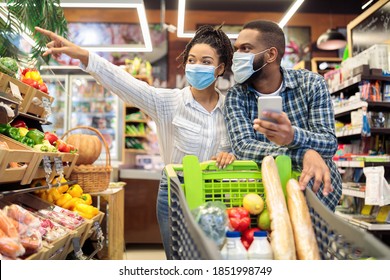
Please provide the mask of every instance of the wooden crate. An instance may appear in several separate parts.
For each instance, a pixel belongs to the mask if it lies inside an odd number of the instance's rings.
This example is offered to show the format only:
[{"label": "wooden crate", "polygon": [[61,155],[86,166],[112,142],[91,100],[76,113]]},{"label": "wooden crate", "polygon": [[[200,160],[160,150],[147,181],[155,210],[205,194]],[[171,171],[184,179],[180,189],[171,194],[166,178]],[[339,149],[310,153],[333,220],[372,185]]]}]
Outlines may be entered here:
[{"label": "wooden crate", "polygon": [[86,240],[92,236],[95,232],[93,228],[93,226],[94,222],[98,222],[100,225],[104,217],[104,213],[100,211],[99,212],[96,216],[91,219],[87,219],[87,226],[83,236],[80,242],[81,246],[83,246]]},{"label": "wooden crate", "polygon": [[71,241],[73,237],[75,234],[75,232],[70,230],[69,233],[68,233],[55,241],[51,243],[46,243],[44,247],[48,249],[46,253],[43,257],[42,259],[47,260],[65,260],[71,245]]},{"label": "wooden crate", "polygon": [[30,177],[26,180],[31,182],[34,179],[46,178],[46,173],[43,166],[43,160],[45,156],[49,156],[52,168],[52,172],[49,180],[52,181],[55,177],[59,176],[54,167],[54,158],[57,157],[61,159],[63,166],[64,171],[63,173],[65,178],[69,178],[72,171],[76,164],[77,159],[79,154],[68,153],[56,152],[57,153],[38,152],[38,163],[32,171],[31,169]]},{"label": "wooden crate", "polygon": [[[18,80],[3,73],[0,73],[0,91],[6,93],[8,97],[12,100],[19,102],[19,112],[26,113],[36,116],[40,118],[46,118],[47,113],[42,105],[43,103],[43,98],[47,98],[51,105],[55,99],[51,96],[28,85]],[[13,96],[10,83],[14,84],[18,87],[23,100],[19,100]]]},{"label": "wooden crate", "polygon": [[[8,154],[4,152],[0,152],[0,184],[5,180],[9,180],[3,182],[13,182],[20,181],[21,185],[30,184],[33,179],[37,179],[46,178],[46,174],[43,165],[43,160],[44,156],[49,156],[52,168],[52,172],[50,178],[51,182],[55,177],[59,175],[54,168],[54,157],[60,158],[63,164],[64,174],[65,178],[69,178],[72,171],[76,164],[78,154],[57,152],[56,153],[40,152],[33,150],[32,148],[4,135],[0,134],[0,140],[6,142],[10,149]],[[9,162],[15,161],[16,158],[20,162],[28,162],[27,167],[22,170],[12,170],[12,168],[7,168]],[[4,168],[4,174],[7,172],[11,175],[6,177],[1,176]],[[29,160],[28,154],[33,158]],[[21,173],[23,173],[23,177],[21,177]]]},{"label": "wooden crate", "polygon": [[[38,166],[40,157],[38,153],[33,150],[29,147],[4,135],[0,134],[0,141],[5,141],[10,149],[0,149],[0,183],[16,182],[20,181],[21,185],[27,184],[31,183],[30,177],[32,176],[31,172]],[[11,162],[15,162],[16,159],[19,163],[24,163],[25,165],[19,168],[10,168],[9,165]]]}]

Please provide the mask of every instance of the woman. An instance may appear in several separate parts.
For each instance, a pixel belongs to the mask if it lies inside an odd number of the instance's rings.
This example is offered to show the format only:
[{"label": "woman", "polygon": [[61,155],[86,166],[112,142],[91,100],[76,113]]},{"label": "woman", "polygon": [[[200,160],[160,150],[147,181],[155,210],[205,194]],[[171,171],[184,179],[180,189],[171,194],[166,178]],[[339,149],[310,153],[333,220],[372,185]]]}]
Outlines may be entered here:
[{"label": "woman", "polygon": [[[36,27],[37,31],[50,37],[52,41],[47,44],[48,50],[42,55],[46,56],[50,54],[56,57],[63,53],[81,61],[81,67],[107,89],[116,94],[127,103],[131,103],[145,112],[156,122],[160,151],[165,164],[176,163],[180,164],[185,155],[196,155],[200,161],[215,159],[219,168],[224,168],[235,160],[234,155],[230,153],[231,149],[222,111],[224,97],[215,87],[217,77],[222,75],[231,65],[233,50],[230,40],[220,27],[215,29],[211,26],[202,26],[197,31],[194,37],[187,45],[179,57],[182,61],[181,64],[185,69],[186,78],[190,85],[182,89],[172,89],[156,88],[136,79],[122,69],[95,54],[89,52],[50,31]],[[168,259],[170,259],[169,236],[168,199],[167,179],[164,172],[160,184],[157,202],[157,215],[164,248]]]}]

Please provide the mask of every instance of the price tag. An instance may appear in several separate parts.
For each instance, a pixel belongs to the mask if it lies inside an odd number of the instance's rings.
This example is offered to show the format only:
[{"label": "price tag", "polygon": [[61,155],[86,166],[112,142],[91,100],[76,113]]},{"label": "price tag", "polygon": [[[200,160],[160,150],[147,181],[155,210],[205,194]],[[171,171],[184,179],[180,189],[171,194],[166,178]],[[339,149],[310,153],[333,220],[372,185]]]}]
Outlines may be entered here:
[{"label": "price tag", "polygon": [[10,88],[13,96],[21,101],[23,101],[23,99],[20,92],[19,87],[11,82],[10,83]]},{"label": "price tag", "polygon": [[42,105],[45,111],[45,119],[47,119],[49,115],[53,114],[52,113],[51,108],[51,104],[49,99],[45,97],[42,97]]},{"label": "price tag", "polygon": [[63,173],[63,163],[61,157],[54,157],[55,169],[57,173]]},{"label": "price tag", "polygon": [[50,176],[52,172],[52,168],[50,158],[49,156],[43,156],[43,162],[44,170],[46,174],[46,179],[47,185],[49,186],[49,190],[51,187]]}]

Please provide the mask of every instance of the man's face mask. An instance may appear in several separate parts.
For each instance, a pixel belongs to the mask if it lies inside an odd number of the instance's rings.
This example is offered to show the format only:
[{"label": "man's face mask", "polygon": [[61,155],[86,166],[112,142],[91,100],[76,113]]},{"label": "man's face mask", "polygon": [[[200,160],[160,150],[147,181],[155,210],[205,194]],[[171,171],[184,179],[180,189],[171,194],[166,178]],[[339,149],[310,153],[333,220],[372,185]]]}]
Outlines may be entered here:
[{"label": "man's face mask", "polygon": [[202,90],[208,87],[216,80],[215,71],[216,67],[215,67],[211,65],[193,64],[186,64],[185,72],[186,78],[189,84],[193,87],[199,90]]},{"label": "man's face mask", "polygon": [[255,56],[259,54],[263,53],[269,50],[270,49],[267,49],[255,54],[253,53],[249,53],[235,52],[233,56],[232,70],[234,78],[234,80],[238,83],[243,83],[249,78],[253,75],[252,74],[260,70],[268,64],[268,63],[263,64],[259,69],[255,70],[253,68],[253,64]]}]

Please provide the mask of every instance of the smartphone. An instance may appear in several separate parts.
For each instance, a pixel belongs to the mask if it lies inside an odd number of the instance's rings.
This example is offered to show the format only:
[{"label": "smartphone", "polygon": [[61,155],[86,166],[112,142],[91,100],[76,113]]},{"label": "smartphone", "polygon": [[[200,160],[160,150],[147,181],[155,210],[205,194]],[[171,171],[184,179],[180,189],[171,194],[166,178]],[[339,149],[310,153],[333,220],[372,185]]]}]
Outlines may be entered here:
[{"label": "smartphone", "polygon": [[273,112],[280,113],[282,112],[282,97],[280,96],[262,96],[257,99],[258,101],[258,115],[259,119],[268,121],[276,123],[276,119],[266,118],[261,115],[263,111]]}]

